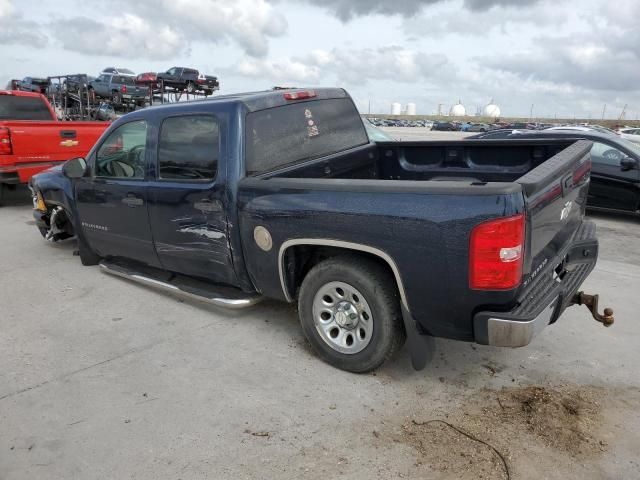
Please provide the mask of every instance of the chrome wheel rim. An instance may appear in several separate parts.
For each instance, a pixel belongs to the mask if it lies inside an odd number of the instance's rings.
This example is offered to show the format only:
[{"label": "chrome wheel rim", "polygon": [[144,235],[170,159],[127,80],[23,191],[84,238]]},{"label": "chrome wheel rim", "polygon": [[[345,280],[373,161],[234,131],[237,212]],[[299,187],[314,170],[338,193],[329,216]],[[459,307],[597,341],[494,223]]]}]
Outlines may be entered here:
[{"label": "chrome wheel rim", "polygon": [[354,287],[345,282],[328,282],[318,290],[313,301],[313,315],[315,327],[322,340],[334,350],[344,354],[355,354],[363,350],[370,343],[373,333],[373,316],[369,304],[363,295]]}]

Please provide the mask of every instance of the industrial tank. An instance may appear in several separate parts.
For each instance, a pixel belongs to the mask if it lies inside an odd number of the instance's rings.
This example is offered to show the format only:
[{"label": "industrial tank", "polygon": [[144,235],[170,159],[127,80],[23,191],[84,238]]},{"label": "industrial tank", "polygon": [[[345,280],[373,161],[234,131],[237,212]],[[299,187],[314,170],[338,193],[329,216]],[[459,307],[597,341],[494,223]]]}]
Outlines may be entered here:
[{"label": "industrial tank", "polygon": [[466,115],[466,110],[464,106],[459,101],[459,103],[451,107],[449,115],[455,117],[462,117]]},{"label": "industrial tank", "polygon": [[416,114],[416,104],[414,103],[408,103],[406,106],[406,115],[415,116]]},{"label": "industrial tank", "polygon": [[498,118],[501,116],[501,112],[499,107],[495,104],[491,103],[484,108],[483,115],[484,117],[495,118],[493,119]]},{"label": "industrial tank", "polygon": [[402,107],[400,103],[394,102],[391,106],[391,115],[401,115],[402,111]]}]

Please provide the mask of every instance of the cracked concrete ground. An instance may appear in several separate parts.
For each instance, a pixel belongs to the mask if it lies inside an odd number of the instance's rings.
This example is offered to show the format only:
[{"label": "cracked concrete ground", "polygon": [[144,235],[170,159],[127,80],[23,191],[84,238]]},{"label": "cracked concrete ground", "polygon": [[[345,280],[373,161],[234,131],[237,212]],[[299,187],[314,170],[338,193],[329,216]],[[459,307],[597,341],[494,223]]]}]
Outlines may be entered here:
[{"label": "cracked concrete ground", "polygon": [[[269,301],[243,313],[231,313],[188,303],[99,272],[98,267],[83,267],[73,253],[75,242],[46,243],[33,226],[27,192],[20,191],[0,212],[0,479],[116,479],[429,478],[506,478],[498,459],[490,449],[442,426],[422,427],[430,419],[444,420],[494,447],[506,459],[511,479],[640,478],[640,376],[636,373],[640,354],[639,290],[640,282],[640,223],[637,219],[596,215],[601,243],[600,262],[583,289],[602,294],[602,303],[616,308],[616,324],[607,330],[589,318],[585,309],[570,308],[557,324],[546,329],[529,347],[510,350],[435,339],[433,359],[424,371],[413,372],[405,351],[372,375],[355,375],[336,370],[318,360],[304,341],[293,307]],[[522,393],[527,388],[544,400],[547,391],[579,395],[579,401],[589,402],[589,418],[557,427],[577,430],[566,438],[585,439],[590,448],[561,450],[515,419]],[[544,414],[567,399],[540,404],[526,398],[527,415]],[[435,457],[430,447],[435,439],[440,449]]]}]

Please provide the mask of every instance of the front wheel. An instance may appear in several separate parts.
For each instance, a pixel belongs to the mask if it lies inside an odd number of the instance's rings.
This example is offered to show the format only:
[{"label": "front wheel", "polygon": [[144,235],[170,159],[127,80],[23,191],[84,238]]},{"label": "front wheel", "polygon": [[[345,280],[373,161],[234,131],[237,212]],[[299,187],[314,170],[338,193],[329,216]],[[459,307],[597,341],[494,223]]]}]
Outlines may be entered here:
[{"label": "front wheel", "polygon": [[304,334],[318,355],[326,362],[338,368],[357,373],[369,372],[383,364],[404,342],[405,334],[400,309],[400,301],[393,277],[381,266],[373,261],[356,256],[343,256],[329,259],[318,264],[309,271],[302,284],[299,297],[299,314]]}]

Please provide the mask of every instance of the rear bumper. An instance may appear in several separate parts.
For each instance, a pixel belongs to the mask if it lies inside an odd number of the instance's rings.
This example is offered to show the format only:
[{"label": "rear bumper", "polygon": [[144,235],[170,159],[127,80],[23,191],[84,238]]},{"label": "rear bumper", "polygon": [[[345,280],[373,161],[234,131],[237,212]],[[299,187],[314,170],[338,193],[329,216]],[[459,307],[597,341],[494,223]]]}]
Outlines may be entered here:
[{"label": "rear bumper", "polygon": [[[525,290],[517,307],[508,312],[497,312],[485,311],[477,313],[474,317],[474,334],[476,343],[505,347],[519,347],[527,345],[549,324],[555,322],[570,304],[581,285],[595,267],[598,253],[598,244],[595,234],[595,223],[585,220],[573,240],[572,244],[547,267]],[[559,276],[556,270],[559,265],[563,271]]]}]

